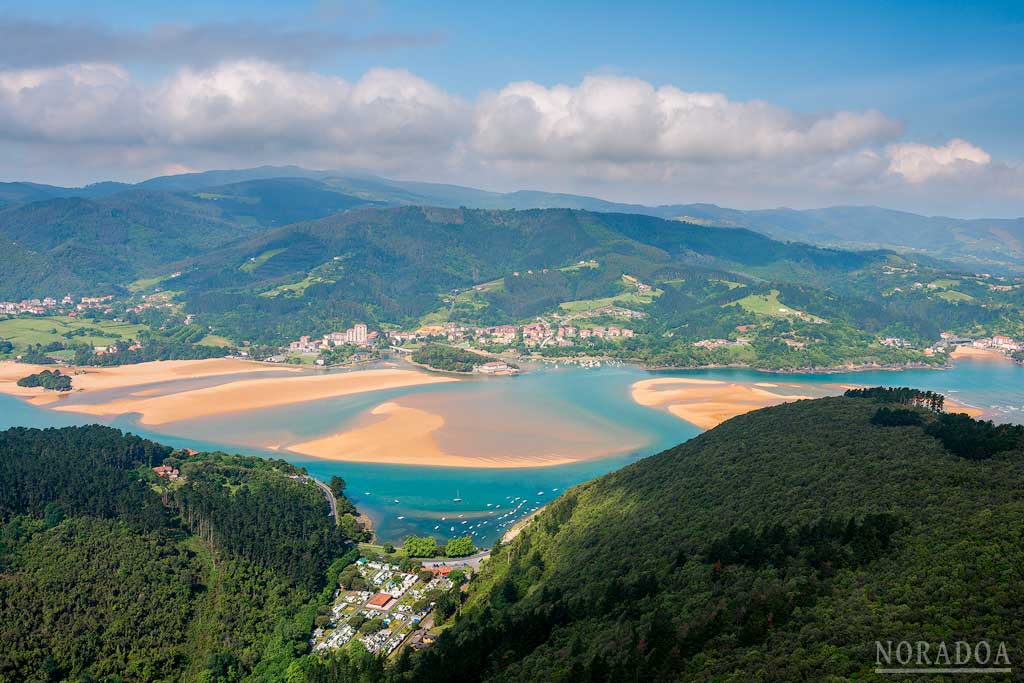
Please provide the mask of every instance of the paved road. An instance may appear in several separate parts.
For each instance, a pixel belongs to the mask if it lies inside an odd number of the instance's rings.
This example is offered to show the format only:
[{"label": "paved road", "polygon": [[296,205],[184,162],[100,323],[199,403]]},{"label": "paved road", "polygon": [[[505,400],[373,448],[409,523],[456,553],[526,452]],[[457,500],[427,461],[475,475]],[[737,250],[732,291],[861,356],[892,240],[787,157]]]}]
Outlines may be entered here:
[{"label": "paved road", "polygon": [[490,556],[490,550],[484,550],[473,555],[459,558],[439,559],[429,559],[425,560],[421,563],[424,568],[436,568],[444,566],[455,568],[466,566],[471,566],[474,570],[478,570],[482,560]]},{"label": "paved road", "polygon": [[329,486],[318,480],[312,477],[306,476],[296,476],[295,479],[311,481],[320,488],[328,502],[330,509],[330,515],[334,520],[336,525],[340,525],[337,509],[337,502],[335,497]]}]

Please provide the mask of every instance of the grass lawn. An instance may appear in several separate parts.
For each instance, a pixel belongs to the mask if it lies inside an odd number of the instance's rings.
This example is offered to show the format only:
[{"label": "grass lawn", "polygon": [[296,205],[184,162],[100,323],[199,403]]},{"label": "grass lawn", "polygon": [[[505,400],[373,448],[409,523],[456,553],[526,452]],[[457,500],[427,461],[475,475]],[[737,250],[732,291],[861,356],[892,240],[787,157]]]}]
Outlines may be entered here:
[{"label": "grass lawn", "polygon": [[624,293],[611,297],[586,300],[578,300],[560,303],[559,307],[562,311],[568,313],[582,313],[612,305],[623,305],[627,306],[646,305],[651,303],[655,297],[661,294],[661,290],[654,290],[644,294],[633,291]]},{"label": "grass lawn", "polygon": [[570,265],[559,269],[562,272],[570,272],[577,271],[584,268],[589,268],[591,269],[599,267],[599,263],[595,260],[590,260]]},{"label": "grass lawn", "polygon": [[964,301],[973,301],[974,297],[964,293],[954,290],[947,290],[938,293],[938,297],[953,303]]},{"label": "grass lawn", "polygon": [[791,308],[778,300],[779,291],[773,289],[769,294],[763,295],[752,294],[724,306],[732,306],[738,305],[753,313],[770,317],[799,317],[824,323],[822,319]]},{"label": "grass lawn", "polygon": [[226,338],[218,335],[208,334],[196,343],[199,345],[220,347],[223,346],[233,346],[232,342]]},{"label": "grass lawn", "polygon": [[137,293],[153,289],[158,285],[166,281],[173,279],[177,274],[171,274],[146,278],[141,278],[127,285],[128,290],[133,293]]},{"label": "grass lawn", "polygon": [[281,295],[298,297],[303,295],[306,289],[312,285],[324,282],[332,282],[334,281],[325,279],[320,276],[310,274],[305,278],[298,282],[281,285],[267,291],[261,293],[260,296],[269,297],[275,297]]},{"label": "grass lawn", "polygon": [[[390,553],[385,553],[383,545],[367,543],[359,543],[358,547],[361,553],[372,552],[382,555],[388,554]],[[405,556],[405,552],[401,545],[395,545],[395,552],[390,554],[400,558]]]},{"label": "grass lawn", "polygon": [[255,257],[250,259],[238,268],[244,272],[251,272],[257,269],[272,257],[284,251],[285,251],[284,247],[276,249],[268,250]]},{"label": "grass lawn", "polygon": [[[14,318],[0,321],[0,338],[12,341],[16,348],[23,348],[31,344],[46,344],[56,341],[97,346],[110,344],[122,339],[138,338],[139,333],[147,326],[106,320],[96,322],[87,318],[73,318],[65,316],[52,316],[30,317],[21,316]],[[80,329],[89,330],[84,336],[64,337],[64,333],[76,331]]]}]

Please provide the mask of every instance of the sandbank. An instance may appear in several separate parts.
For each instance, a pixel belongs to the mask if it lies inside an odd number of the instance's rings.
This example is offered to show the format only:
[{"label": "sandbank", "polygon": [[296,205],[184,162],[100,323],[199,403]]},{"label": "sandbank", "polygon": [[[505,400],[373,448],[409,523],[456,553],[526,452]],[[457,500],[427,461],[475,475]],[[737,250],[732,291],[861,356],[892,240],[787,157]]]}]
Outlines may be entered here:
[{"label": "sandbank", "polygon": [[444,416],[430,410],[413,407],[392,401],[377,406],[350,428],[324,437],[289,445],[287,449],[293,452],[327,460],[389,464],[478,468],[522,468],[560,465],[610,455],[609,451],[591,452],[581,456],[536,452],[520,448],[497,451],[462,453],[440,447],[437,436],[447,423]]},{"label": "sandbank", "polygon": [[138,413],[141,425],[156,425],[202,417],[255,410],[338,397],[359,393],[437,383],[459,381],[455,378],[431,375],[417,371],[394,369],[376,369],[359,371],[285,377],[272,377],[235,380],[219,385],[152,397],[136,397],[95,404],[66,404],[53,406],[58,410],[105,416]]},{"label": "sandbank", "polygon": [[[46,405],[81,391],[95,391],[125,388],[178,380],[194,379],[233,374],[259,372],[302,371],[288,366],[274,366],[240,359],[219,358],[215,359],[158,361],[136,364],[106,367],[85,367],[23,364],[10,361],[0,362],[0,393],[31,398],[30,402],[37,405]],[[57,392],[36,388],[17,387],[17,379],[49,369],[58,370],[72,377],[73,392]]]},{"label": "sandbank", "polygon": [[710,429],[733,417],[753,410],[796,400],[814,398],[810,395],[776,393],[763,389],[756,383],[741,383],[718,380],[704,380],[685,378],[656,378],[635,382],[631,388],[632,399],[636,402],[647,407],[662,407],[672,414],[702,429]]}]

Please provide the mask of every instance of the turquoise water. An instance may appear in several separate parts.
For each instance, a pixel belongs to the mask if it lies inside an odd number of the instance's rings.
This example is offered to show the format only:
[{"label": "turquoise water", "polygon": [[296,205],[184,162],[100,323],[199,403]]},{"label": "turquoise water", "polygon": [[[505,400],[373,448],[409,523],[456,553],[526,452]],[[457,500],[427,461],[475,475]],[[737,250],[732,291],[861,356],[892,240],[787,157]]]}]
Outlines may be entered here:
[{"label": "turquoise water", "polygon": [[[380,539],[399,540],[411,533],[434,535],[441,539],[470,532],[482,546],[492,542],[509,524],[556,497],[562,490],[691,438],[701,431],[659,409],[641,407],[631,400],[629,389],[635,381],[656,376],[676,376],[736,381],[820,385],[824,384],[903,385],[938,391],[962,403],[982,408],[996,421],[1024,422],[1024,367],[1005,362],[965,359],[950,370],[907,370],[808,375],[782,375],[739,369],[649,372],[630,367],[542,369],[516,378],[498,378],[376,392],[271,409],[163,425],[157,430],[139,427],[129,415],[105,423],[178,447],[235,452],[287,459],[325,481],[336,474],[346,478],[350,498],[374,520]],[[488,469],[369,464],[326,461],[260,448],[252,444],[291,442],[335,432],[381,402],[399,397],[423,407],[438,406],[462,425],[457,431],[484,452],[495,444],[532,446],[561,432],[594,435],[611,444],[633,444],[622,454],[566,465],[534,468]],[[42,409],[0,394],[0,428],[17,425],[41,427],[96,423],[95,417]]]}]

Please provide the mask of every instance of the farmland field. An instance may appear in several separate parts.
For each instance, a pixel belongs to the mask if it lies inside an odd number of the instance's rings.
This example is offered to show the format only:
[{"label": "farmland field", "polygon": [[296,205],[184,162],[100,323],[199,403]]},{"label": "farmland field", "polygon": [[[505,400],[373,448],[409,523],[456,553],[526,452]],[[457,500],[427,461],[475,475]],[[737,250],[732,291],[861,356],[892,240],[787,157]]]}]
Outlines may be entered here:
[{"label": "farmland field", "polygon": [[[22,317],[0,320],[0,339],[10,340],[15,346],[16,351],[29,345],[62,342],[86,343],[94,346],[107,345],[122,339],[137,338],[139,334],[146,326],[114,321],[58,316]],[[86,330],[81,336],[64,336],[80,330]]]}]

